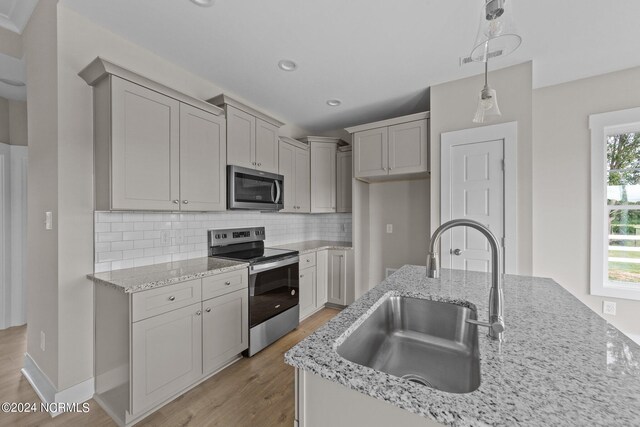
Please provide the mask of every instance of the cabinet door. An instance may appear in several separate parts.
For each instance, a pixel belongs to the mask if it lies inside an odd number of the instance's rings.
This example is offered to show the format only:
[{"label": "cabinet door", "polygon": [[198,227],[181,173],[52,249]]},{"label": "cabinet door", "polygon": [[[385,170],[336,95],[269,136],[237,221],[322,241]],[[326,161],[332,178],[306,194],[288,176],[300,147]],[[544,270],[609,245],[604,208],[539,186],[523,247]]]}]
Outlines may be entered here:
[{"label": "cabinet door", "polygon": [[296,186],[297,182],[296,171],[296,147],[281,141],[279,144],[279,174],[284,176],[283,188],[284,208],[281,212],[297,212],[296,205]]},{"label": "cabinet door", "polygon": [[336,212],[336,144],[330,143],[312,143],[311,148],[311,212],[323,213],[324,212]]},{"label": "cabinet door", "polygon": [[256,168],[262,171],[273,173],[278,173],[278,127],[271,124],[260,119],[256,119],[256,132],[255,155]]},{"label": "cabinet door", "polygon": [[227,118],[227,164],[250,168],[255,168],[256,124],[256,118],[253,116],[231,106],[226,106]]},{"label": "cabinet door", "polygon": [[388,129],[385,127],[355,133],[353,138],[354,166],[355,178],[379,176],[388,174]]},{"label": "cabinet door", "polygon": [[311,177],[310,166],[310,156],[309,151],[301,148],[296,148],[295,159],[295,179],[296,183],[295,192],[296,211],[299,213],[309,213],[311,210],[311,204],[310,181]]},{"label": "cabinet door", "polygon": [[427,120],[420,120],[396,125],[388,127],[389,143],[389,175],[426,172],[428,169],[428,160],[427,156],[428,148]]},{"label": "cabinet door", "polygon": [[248,291],[247,288],[208,300],[203,302],[203,366],[205,375],[214,372],[243,351],[248,348]]},{"label": "cabinet door", "polygon": [[299,271],[299,295],[300,319],[304,318],[315,311],[316,305],[316,267],[312,267]]},{"label": "cabinet door", "polygon": [[224,117],[217,116],[185,104],[180,104],[180,190],[181,210],[206,211],[217,211],[226,210],[226,123]]},{"label": "cabinet door", "polygon": [[337,152],[337,212],[347,213],[348,212],[352,212],[352,152]]},{"label": "cabinet door", "polygon": [[328,256],[329,252],[327,250],[317,251],[316,258],[316,307],[319,308],[323,306],[327,303],[328,285]]},{"label": "cabinet door", "polygon": [[139,414],[179,392],[198,380],[202,375],[202,330],[201,303],[192,305],[134,323],[132,327],[132,364],[131,368],[132,382],[132,414]]},{"label": "cabinet door", "polygon": [[328,260],[329,265],[328,274],[328,302],[339,305],[346,305],[345,286],[345,255],[344,251],[329,251]]},{"label": "cabinet door", "polygon": [[111,155],[112,169],[112,181],[111,208],[117,210],[129,209],[152,210],[176,210],[177,206],[172,202],[179,199],[179,102],[156,92],[116,77],[112,77],[112,151]]}]

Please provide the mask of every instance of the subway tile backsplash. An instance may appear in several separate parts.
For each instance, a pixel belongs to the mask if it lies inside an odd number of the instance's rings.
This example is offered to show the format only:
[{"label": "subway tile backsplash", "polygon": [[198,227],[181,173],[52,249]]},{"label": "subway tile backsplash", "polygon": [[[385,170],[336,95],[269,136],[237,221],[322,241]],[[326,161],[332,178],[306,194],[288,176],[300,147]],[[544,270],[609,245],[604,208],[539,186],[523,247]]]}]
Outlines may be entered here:
[{"label": "subway tile backsplash", "polygon": [[272,246],[308,240],[352,241],[352,214],[297,214],[265,213],[249,211],[240,211],[215,213],[177,213],[95,212],[95,271],[100,272],[188,259],[207,256],[207,230],[212,229],[264,226],[266,230],[265,245]]}]

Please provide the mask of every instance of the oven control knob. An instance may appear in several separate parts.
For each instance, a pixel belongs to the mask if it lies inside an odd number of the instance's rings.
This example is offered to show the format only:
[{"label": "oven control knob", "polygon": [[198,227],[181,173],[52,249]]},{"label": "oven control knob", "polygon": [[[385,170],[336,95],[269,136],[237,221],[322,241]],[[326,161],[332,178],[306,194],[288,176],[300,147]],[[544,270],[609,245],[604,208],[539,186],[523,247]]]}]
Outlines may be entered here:
[{"label": "oven control knob", "polygon": [[291,294],[292,296],[295,295],[296,291],[295,290],[291,290]]}]

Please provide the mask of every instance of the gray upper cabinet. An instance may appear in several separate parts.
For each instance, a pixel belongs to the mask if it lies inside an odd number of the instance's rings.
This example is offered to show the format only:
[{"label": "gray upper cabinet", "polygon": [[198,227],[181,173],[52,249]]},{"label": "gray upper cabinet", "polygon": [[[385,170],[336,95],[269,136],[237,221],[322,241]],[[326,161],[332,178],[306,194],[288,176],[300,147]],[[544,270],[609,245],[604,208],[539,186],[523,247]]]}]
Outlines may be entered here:
[{"label": "gray upper cabinet", "polygon": [[337,212],[342,213],[352,212],[352,151],[341,151],[339,150],[337,154]]},{"label": "gray upper cabinet", "polygon": [[218,117],[188,105],[180,104],[180,190],[181,210],[208,211],[218,211],[226,209],[226,161],[226,126],[225,121]]},{"label": "gray upper cabinet", "polygon": [[418,178],[428,176],[429,170],[429,113],[425,112],[345,129],[353,134],[353,165],[355,178],[370,182],[402,178]]},{"label": "gray upper cabinet", "polygon": [[310,211],[313,213],[329,213],[336,212],[336,194],[337,190],[336,161],[336,156],[339,139],[337,138],[309,136],[300,140],[310,146],[310,175],[311,179],[310,184],[311,204]]},{"label": "gray upper cabinet", "polygon": [[86,82],[94,87],[94,157],[96,210],[193,210],[210,211],[226,209],[226,190],[225,186],[226,166],[226,122],[221,109],[166,87],[100,58],[96,59],[79,74]]},{"label": "gray upper cabinet", "polygon": [[[173,99],[128,81],[116,77],[112,78],[111,116],[111,205],[111,209],[132,209],[165,210],[178,209],[172,202],[179,199],[179,102]],[[108,164],[109,159],[95,159],[103,166],[102,162]],[[104,128],[109,128],[109,123],[104,123]],[[107,131],[102,137],[108,137]]]},{"label": "gray upper cabinet", "polygon": [[284,209],[280,212],[305,213],[310,212],[310,178],[309,149],[303,144],[298,141],[283,137],[279,144],[279,174],[284,175]]},{"label": "gray upper cabinet", "polygon": [[228,133],[227,140],[227,164],[250,168],[254,168],[255,162],[256,121],[255,117],[233,107],[226,108]]},{"label": "gray upper cabinet", "polygon": [[227,115],[227,164],[250,168],[272,173],[278,173],[279,166],[278,143],[278,130],[283,123],[228,96],[223,94],[208,100],[209,103],[225,108]]}]

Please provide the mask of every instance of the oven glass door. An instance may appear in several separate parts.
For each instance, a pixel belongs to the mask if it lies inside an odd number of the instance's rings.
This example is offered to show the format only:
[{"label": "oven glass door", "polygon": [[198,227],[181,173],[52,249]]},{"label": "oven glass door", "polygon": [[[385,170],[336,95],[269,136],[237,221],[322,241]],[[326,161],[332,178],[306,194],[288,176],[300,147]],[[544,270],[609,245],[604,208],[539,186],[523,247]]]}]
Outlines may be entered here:
[{"label": "oven glass door", "polygon": [[277,194],[277,188],[274,179],[239,172],[235,172],[233,177],[234,181],[234,198],[236,203],[258,203],[271,204],[275,203],[275,199]]},{"label": "oven glass door", "polygon": [[284,266],[250,275],[249,279],[249,297],[250,327],[255,326],[297,305],[299,301],[299,265],[296,261],[296,263]]}]

